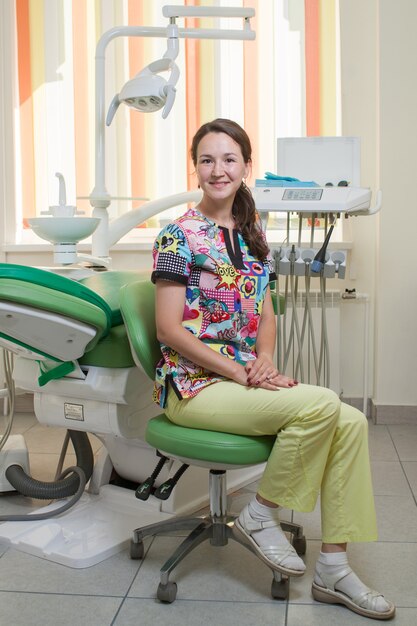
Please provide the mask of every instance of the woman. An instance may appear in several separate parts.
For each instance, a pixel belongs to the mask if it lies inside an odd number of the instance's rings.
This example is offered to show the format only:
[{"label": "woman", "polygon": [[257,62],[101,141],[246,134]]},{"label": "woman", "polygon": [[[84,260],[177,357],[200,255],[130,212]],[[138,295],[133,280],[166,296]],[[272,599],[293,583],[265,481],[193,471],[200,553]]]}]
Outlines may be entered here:
[{"label": "woman", "polygon": [[163,357],[157,369],[154,400],[164,407],[169,420],[183,426],[248,435],[277,435],[255,498],[242,510],[234,528],[250,541],[260,557],[273,569],[290,576],[301,576],[306,566],[286,538],[279,524],[279,506],[300,511],[313,511],[320,491],[323,541],[312,585],[313,596],[320,601],[343,604],[359,614],[378,619],[389,619],[395,614],[395,607],[380,594],[369,589],[349,567],[346,552],[347,541],[376,541],[376,525],[368,454],[366,417],[357,410],[340,402],[336,394],[327,389],[303,384],[278,372],[273,361],[275,341],[275,316],[268,283],[275,279],[265,238],[260,229],[253,198],[244,181],[251,169],[251,148],[248,136],[240,126],[230,120],[218,119],[201,126],[192,141],[191,154],[203,195],[199,205],[163,229],[155,242],[153,280],[156,284],[156,324]]}]

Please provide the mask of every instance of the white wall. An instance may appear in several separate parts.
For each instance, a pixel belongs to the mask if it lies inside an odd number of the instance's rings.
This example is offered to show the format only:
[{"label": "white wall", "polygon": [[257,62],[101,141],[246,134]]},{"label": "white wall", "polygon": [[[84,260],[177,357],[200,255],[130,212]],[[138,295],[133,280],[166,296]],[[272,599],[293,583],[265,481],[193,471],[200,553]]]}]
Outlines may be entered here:
[{"label": "white wall", "polygon": [[416,68],[417,44],[415,29],[417,22],[417,3],[413,0],[401,0],[394,3],[385,1],[380,3],[379,13],[380,63],[380,182],[385,194],[385,208],[379,221],[377,283],[378,289],[377,330],[377,357],[379,364],[376,377],[375,397],[379,404],[403,404],[417,405],[417,386],[414,379],[416,374],[417,338],[416,312],[417,308],[417,286],[414,251],[417,231],[417,200],[413,193],[416,175],[417,126],[416,122],[417,102]]},{"label": "white wall", "polygon": [[417,3],[413,0],[399,0],[392,2],[385,0],[341,0],[341,9],[343,112],[343,133],[362,136],[363,184],[381,188],[383,193],[383,208],[378,216],[358,221],[353,226],[354,253],[353,257],[360,271],[355,286],[374,295],[375,303],[374,328],[374,405],[417,405],[417,386],[414,381],[416,371],[417,331],[415,321],[417,305],[417,283],[414,268],[414,248],[417,229],[417,206],[412,194],[416,165],[417,130],[415,119],[417,108],[416,62],[417,54],[417,40],[415,36],[415,25],[417,21]]}]

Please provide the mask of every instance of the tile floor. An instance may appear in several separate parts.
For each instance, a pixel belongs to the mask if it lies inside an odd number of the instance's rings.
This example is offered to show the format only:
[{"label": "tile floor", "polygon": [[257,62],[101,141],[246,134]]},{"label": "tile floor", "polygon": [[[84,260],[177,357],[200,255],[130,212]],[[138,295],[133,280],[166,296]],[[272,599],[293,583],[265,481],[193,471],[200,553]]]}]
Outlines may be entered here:
[{"label": "tile floor", "polygon": [[[252,626],[327,626],[336,623],[340,626],[373,623],[352,613],[345,608],[319,604],[313,601],[309,591],[312,571],[319,549],[320,526],[319,515],[317,511],[307,515],[293,514],[294,520],[303,524],[308,543],[306,556],[307,572],[303,578],[291,581],[289,601],[276,601],[270,596],[271,574],[269,569],[234,541],[219,550],[204,543],[178,567],[173,578],[178,584],[178,599],[171,605],[161,604],[155,599],[159,567],[180,540],[179,536],[167,536],[148,541],[146,556],[142,561],[132,561],[126,550],[88,569],[73,569],[15,550],[0,542],[0,626],[55,626],[59,625],[116,626],[142,625],[197,626],[201,624]],[[380,537],[377,543],[352,545],[349,552],[351,564],[370,585],[382,591],[397,604],[397,615],[391,623],[400,626],[414,626],[417,619],[417,424],[370,426],[370,445]],[[19,414],[15,418],[14,433],[24,433],[30,455],[32,475],[41,480],[53,480],[63,438],[62,430],[40,426],[31,414]],[[17,495],[2,495],[0,499],[1,514],[23,512],[40,503]],[[252,484],[231,495],[231,508],[235,513],[252,497],[257,485]],[[93,448],[97,451],[100,443],[93,437]]]}]

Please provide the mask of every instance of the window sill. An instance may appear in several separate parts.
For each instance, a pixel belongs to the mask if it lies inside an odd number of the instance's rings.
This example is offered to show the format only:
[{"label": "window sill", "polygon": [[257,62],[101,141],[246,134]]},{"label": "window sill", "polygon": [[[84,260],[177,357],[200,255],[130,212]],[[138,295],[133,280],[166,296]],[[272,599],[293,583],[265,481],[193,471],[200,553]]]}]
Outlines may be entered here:
[{"label": "window sill", "polygon": [[[129,233],[113,246],[111,250],[116,252],[128,251],[147,252],[151,250],[155,239],[161,229],[158,228],[147,229],[135,229]],[[5,243],[0,245],[0,252],[6,253],[11,252],[45,253],[51,250],[51,245],[35,235],[31,230],[24,231],[22,241],[18,243]],[[267,230],[267,239],[270,246],[275,248],[281,245],[287,246],[288,245],[285,241],[286,233],[281,230]],[[353,246],[353,241],[343,241],[335,239],[330,242],[329,246],[329,250],[351,250]],[[84,253],[91,253],[91,238],[77,245],[77,251]],[[310,247],[309,232],[303,232],[301,247]],[[318,237],[313,246],[316,248],[320,246],[323,239]],[[296,244],[297,236],[295,232],[291,242]],[[323,235],[319,231],[317,234]]]}]

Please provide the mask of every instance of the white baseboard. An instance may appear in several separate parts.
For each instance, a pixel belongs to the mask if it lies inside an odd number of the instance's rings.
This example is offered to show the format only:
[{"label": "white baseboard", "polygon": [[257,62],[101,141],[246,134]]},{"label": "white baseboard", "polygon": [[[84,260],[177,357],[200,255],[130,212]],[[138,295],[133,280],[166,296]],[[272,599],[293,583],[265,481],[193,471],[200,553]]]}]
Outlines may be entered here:
[{"label": "white baseboard", "polygon": [[417,423],[417,406],[413,405],[387,405],[375,404],[373,400],[371,403],[371,415],[372,421],[376,424],[410,424]]}]

